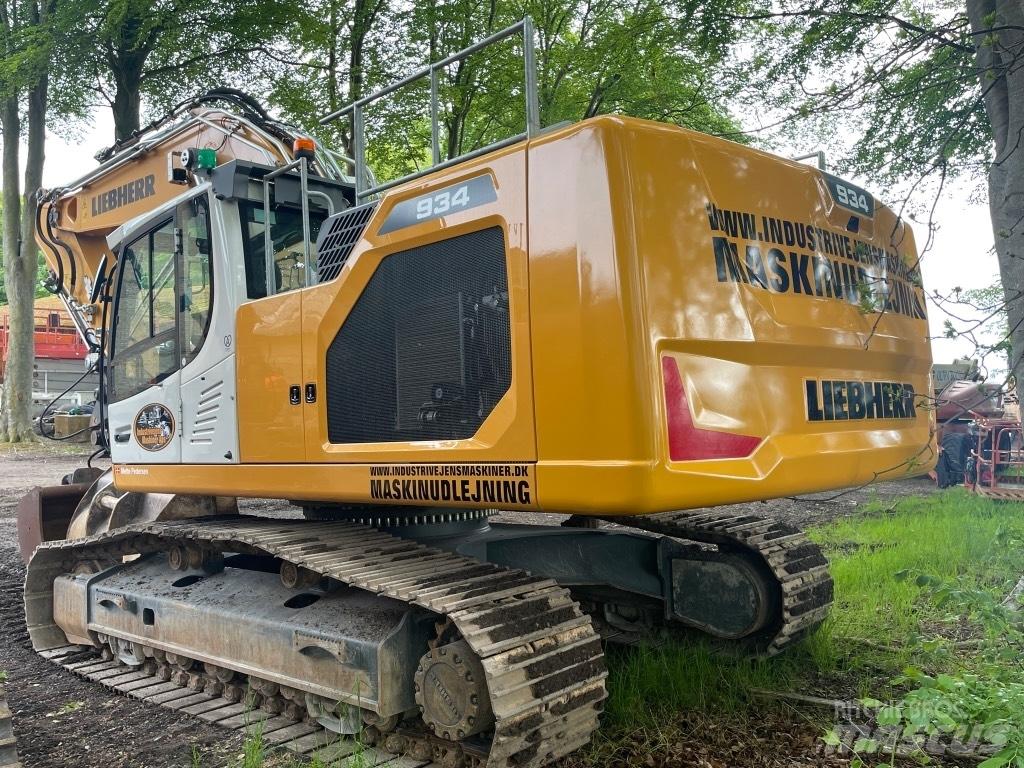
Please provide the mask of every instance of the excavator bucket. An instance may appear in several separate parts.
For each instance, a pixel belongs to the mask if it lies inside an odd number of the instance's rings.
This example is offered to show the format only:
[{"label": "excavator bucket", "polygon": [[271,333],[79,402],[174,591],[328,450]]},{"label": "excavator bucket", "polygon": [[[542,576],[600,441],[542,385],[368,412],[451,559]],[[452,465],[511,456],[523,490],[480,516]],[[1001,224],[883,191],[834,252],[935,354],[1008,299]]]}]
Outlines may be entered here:
[{"label": "excavator bucket", "polygon": [[120,492],[113,486],[113,472],[90,468],[77,470],[66,477],[63,485],[33,488],[16,506],[21,558],[27,564],[36,548],[43,542],[64,539],[78,539],[134,523],[181,519],[222,514],[238,514],[234,497],[193,496],[180,494],[144,494]]},{"label": "excavator bucket", "polygon": [[87,482],[53,486],[35,487],[20,500],[17,506],[17,524],[20,551],[23,562],[27,564],[33,552],[41,543],[65,538],[71,520],[75,511],[91,484]]},{"label": "excavator bucket", "polygon": [[35,549],[43,542],[67,538],[72,519],[86,494],[99,478],[110,473],[94,467],[80,467],[64,477],[61,485],[34,488],[20,500],[16,508],[19,545],[22,560],[27,564]]}]

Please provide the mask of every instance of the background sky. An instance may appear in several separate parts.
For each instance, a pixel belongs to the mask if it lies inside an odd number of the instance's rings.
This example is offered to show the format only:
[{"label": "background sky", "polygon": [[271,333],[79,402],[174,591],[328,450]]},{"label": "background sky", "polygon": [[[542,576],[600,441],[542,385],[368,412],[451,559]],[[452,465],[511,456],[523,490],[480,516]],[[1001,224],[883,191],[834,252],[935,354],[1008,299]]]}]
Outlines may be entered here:
[{"label": "background sky", "polygon": [[[987,203],[972,199],[980,196],[977,183],[964,181],[948,186],[936,208],[933,219],[937,228],[932,246],[924,256],[921,264],[926,293],[929,297],[929,319],[934,362],[951,362],[954,358],[973,355],[973,345],[965,339],[943,339],[943,322],[947,316],[930,297],[933,291],[948,295],[956,286],[965,289],[986,287],[994,283],[999,272],[993,248],[993,237]],[[93,157],[96,152],[112,143],[114,131],[109,109],[103,108],[94,112],[92,124],[72,141],[49,132],[47,139],[43,186],[51,187],[65,184],[85,174],[98,165]],[[927,237],[927,226],[912,222],[919,248],[923,248]],[[853,177],[849,180],[877,194],[869,179]],[[818,147],[797,148],[799,153],[816,151]],[[921,198],[922,205],[931,205],[931,198]]]}]

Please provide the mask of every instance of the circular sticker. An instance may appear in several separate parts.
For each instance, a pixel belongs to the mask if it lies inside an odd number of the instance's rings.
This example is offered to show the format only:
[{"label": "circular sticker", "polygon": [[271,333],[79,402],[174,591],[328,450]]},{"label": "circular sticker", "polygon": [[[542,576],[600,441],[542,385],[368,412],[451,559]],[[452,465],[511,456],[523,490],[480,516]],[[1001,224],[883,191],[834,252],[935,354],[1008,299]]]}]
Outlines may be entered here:
[{"label": "circular sticker", "polygon": [[141,447],[148,451],[158,451],[166,447],[171,441],[175,427],[174,419],[169,409],[161,404],[152,404],[144,407],[135,418],[134,433],[136,440]]}]

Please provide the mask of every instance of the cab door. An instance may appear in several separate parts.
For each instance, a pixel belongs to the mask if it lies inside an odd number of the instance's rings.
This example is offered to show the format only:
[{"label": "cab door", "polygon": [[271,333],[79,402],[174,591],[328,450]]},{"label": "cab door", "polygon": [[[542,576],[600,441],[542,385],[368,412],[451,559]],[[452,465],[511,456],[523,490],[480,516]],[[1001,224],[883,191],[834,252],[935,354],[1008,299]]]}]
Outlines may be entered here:
[{"label": "cab door", "polygon": [[181,437],[180,360],[177,321],[179,282],[174,213],[173,209],[153,219],[131,235],[119,252],[112,330],[112,355],[108,368],[107,393],[112,462],[118,464],[149,463],[176,463],[181,461]]},{"label": "cab door", "polygon": [[247,299],[237,309],[237,382],[240,461],[244,463],[297,463],[305,461],[305,432],[303,414],[304,393],[302,374],[303,361],[301,340],[304,284],[306,266],[300,256],[302,248],[302,223],[299,209],[281,205],[271,207],[270,218],[272,252],[268,260],[266,253],[266,221],[262,204],[252,201],[240,201],[238,207],[244,250]]},{"label": "cab door", "polygon": [[238,461],[238,439],[234,336],[237,293],[232,280],[236,254],[221,238],[212,236],[223,231],[222,211],[219,203],[205,192],[177,205],[176,219],[178,235],[177,251],[179,276],[178,315],[178,340],[181,366],[182,462],[188,464],[233,463]]}]

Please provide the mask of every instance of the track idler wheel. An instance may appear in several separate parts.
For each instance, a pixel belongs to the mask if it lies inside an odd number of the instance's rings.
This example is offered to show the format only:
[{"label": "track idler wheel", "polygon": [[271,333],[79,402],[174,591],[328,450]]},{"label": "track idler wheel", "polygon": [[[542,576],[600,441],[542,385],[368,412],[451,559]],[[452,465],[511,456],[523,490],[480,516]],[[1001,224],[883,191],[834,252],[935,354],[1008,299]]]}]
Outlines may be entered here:
[{"label": "track idler wheel", "polygon": [[287,561],[283,561],[280,568],[280,576],[283,586],[290,589],[302,589],[314,586],[321,580],[320,575],[310,570]]},{"label": "track idler wheel", "polygon": [[222,553],[184,545],[176,544],[169,548],[167,554],[168,564],[171,569],[177,571],[200,570],[210,573],[216,573],[223,570],[223,557]]},{"label": "track idler wheel", "polygon": [[462,740],[490,729],[495,724],[483,666],[466,641],[458,641],[431,650],[421,658],[415,677],[415,697],[425,723],[436,735],[447,740]]}]

